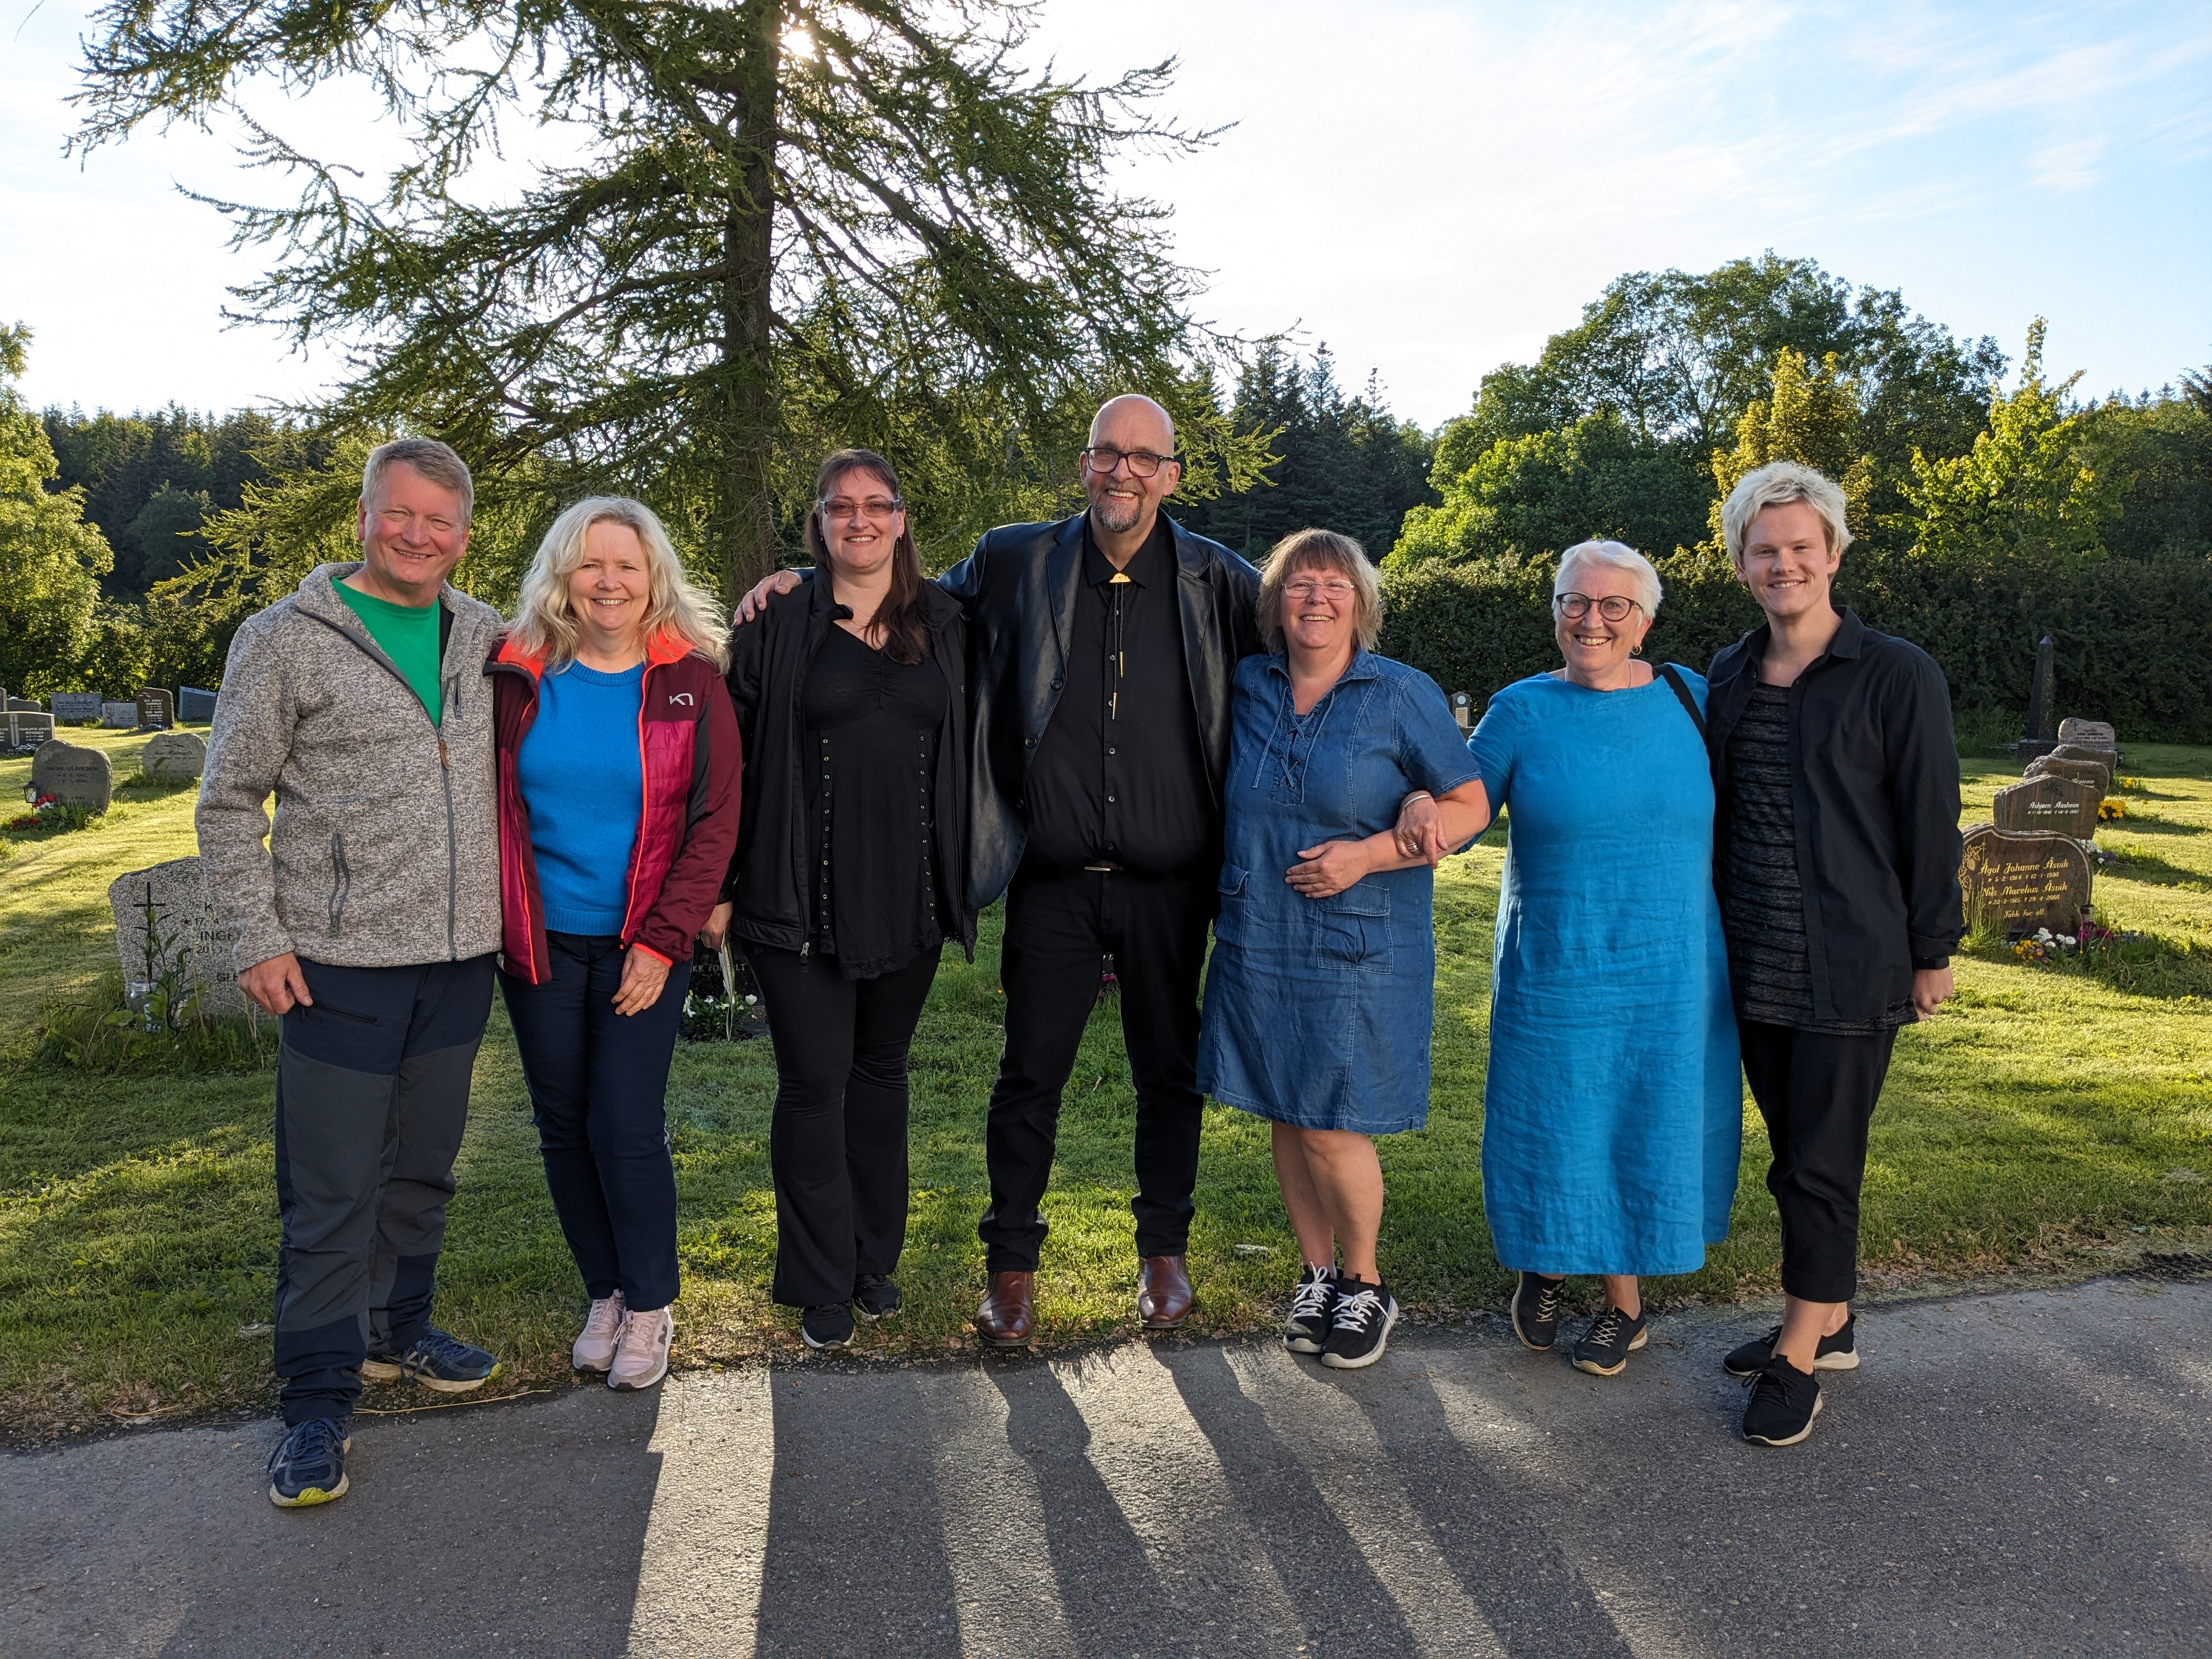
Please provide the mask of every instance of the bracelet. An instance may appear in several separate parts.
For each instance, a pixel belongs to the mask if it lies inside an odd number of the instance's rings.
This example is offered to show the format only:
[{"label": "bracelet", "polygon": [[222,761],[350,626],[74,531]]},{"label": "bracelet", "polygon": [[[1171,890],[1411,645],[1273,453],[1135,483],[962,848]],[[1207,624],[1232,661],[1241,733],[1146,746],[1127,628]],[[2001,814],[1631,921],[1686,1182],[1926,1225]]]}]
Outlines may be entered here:
[{"label": "bracelet", "polygon": [[1416,800],[1435,799],[1431,792],[1424,790],[1413,792],[1406,796],[1401,802],[1401,813]]}]

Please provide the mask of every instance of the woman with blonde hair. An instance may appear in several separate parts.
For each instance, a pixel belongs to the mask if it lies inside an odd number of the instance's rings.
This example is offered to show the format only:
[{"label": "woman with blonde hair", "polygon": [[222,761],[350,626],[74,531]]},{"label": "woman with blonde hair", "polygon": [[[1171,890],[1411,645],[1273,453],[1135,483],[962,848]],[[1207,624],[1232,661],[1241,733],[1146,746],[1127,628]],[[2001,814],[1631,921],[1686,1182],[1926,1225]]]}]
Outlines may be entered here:
[{"label": "woman with blonde hair", "polygon": [[501,984],[520,1052],[554,1205],[591,1301],[571,1358],[576,1369],[603,1372],[615,1389],[649,1388],[665,1376],[678,1281],[676,1188],[663,1110],[667,1075],[684,1000],[692,944],[713,911],[738,829],[739,734],[722,678],[727,633],[714,604],[687,580],[660,520],[632,499],[592,497],[568,508],[550,528],[524,580],[516,623],[493,653],[503,931]]}]

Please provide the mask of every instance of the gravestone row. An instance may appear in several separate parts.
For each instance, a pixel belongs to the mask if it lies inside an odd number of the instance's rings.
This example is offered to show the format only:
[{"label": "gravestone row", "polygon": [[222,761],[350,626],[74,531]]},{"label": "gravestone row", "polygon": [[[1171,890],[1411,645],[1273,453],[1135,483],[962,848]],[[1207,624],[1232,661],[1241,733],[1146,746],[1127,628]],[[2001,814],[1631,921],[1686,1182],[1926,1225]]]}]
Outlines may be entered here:
[{"label": "gravestone row", "polygon": [[2045,775],[2024,778],[2021,782],[1996,791],[1993,805],[1994,826],[1999,830],[2017,833],[2058,833],[2082,842],[2094,838],[2102,791],[2091,784],[2063,775]]},{"label": "gravestone row", "polygon": [[1968,922],[1987,925],[2010,936],[2046,928],[2058,933],[2075,935],[2092,900],[2093,872],[2087,851],[2078,839],[2059,833],[2021,833],[1990,825],[1972,825],[1965,833],[1960,872]]}]

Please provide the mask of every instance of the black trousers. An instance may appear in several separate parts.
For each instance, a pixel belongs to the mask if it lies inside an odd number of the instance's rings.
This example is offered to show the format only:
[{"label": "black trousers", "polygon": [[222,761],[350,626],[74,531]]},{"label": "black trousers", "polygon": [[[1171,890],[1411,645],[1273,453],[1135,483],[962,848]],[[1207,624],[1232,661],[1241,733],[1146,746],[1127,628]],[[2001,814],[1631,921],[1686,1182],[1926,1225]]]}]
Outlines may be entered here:
[{"label": "black trousers", "polygon": [[472,1067],[489,1012],[495,958],[491,955],[417,966],[357,967],[300,962],[313,1000],[283,1014],[276,1088],[275,1175],[282,1224],[275,1315],[274,1370],[283,1381],[280,1404],[288,1425],[319,1418],[347,1419],[360,1392],[359,1368],[367,1352],[404,1353],[428,1329],[455,1161],[465,1127]]},{"label": "black trousers", "polygon": [[1139,1255],[1181,1255],[1187,1249],[1200,1148],[1203,1102],[1195,1085],[1199,990],[1208,928],[1216,902],[1214,880],[1079,871],[1018,874],[1008,896],[1000,975],[1006,996],[1005,1047],[986,1126],[991,1201],[979,1227],[989,1272],[1035,1270],[1048,1229],[1038,1211],[1054,1160],[1060,1099],[1098,991],[1102,955],[1114,954],[1123,1030],[1136,1096],[1134,1148],[1136,1244]]},{"label": "black trousers", "polygon": [[904,969],[871,979],[847,980],[835,959],[748,944],[744,947],[765,1003],[780,1079],[772,1115],[770,1154],[778,1218],[778,1247],[771,1295],[776,1303],[804,1308],[842,1304],[850,1298],[858,1276],[891,1274],[903,1249],[908,1206],[908,1054],[914,1032],[936,972],[939,951],[927,951]]},{"label": "black trousers", "polygon": [[1782,1231],[1782,1282],[1785,1293],[1812,1303],[1842,1303],[1856,1296],[1859,1205],[1870,1122],[1893,1050],[1895,1029],[1871,1035],[1831,1035],[1740,1019],[1739,1030],[1744,1070],[1767,1129],[1772,1155],[1766,1184],[1777,1200]]},{"label": "black trousers", "polygon": [[619,938],[548,933],[551,978],[535,987],[504,973],[500,981],[530,1091],[548,1185],[562,1231],[590,1297],[603,1299],[619,1287],[629,1307],[647,1310],[668,1307],[678,1295],[678,1194],[665,1115],[666,1086],[688,988],[689,962],[672,965],[657,1002],[633,1016],[619,1014],[613,1005],[627,952]]}]

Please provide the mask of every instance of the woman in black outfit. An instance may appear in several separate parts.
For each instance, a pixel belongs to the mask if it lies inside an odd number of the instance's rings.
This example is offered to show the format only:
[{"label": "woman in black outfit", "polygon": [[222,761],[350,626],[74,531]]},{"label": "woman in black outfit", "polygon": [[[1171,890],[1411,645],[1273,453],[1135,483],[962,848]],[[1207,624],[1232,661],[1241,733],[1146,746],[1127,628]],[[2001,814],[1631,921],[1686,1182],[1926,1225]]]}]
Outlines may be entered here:
[{"label": "woman in black outfit", "polygon": [[770,1143],[780,1234],[773,1299],[803,1309],[802,1338],[817,1349],[851,1340],[854,1307],[871,1319],[897,1311],[902,1297],[890,1276],[902,1251],[908,1204],[908,1050],[945,939],[957,939],[972,958],[975,918],[966,902],[965,639],[961,606],[921,577],[893,468],[875,453],[846,449],[823,462],[806,534],[817,578],[769,601],[761,622],[736,631],[727,681],[744,739],[739,839],[723,897],[704,937],[716,943],[725,927],[744,949],[762,990],[780,1073]]}]

